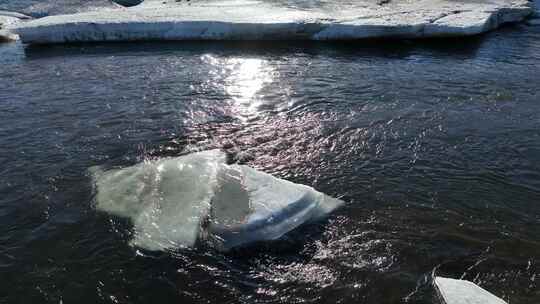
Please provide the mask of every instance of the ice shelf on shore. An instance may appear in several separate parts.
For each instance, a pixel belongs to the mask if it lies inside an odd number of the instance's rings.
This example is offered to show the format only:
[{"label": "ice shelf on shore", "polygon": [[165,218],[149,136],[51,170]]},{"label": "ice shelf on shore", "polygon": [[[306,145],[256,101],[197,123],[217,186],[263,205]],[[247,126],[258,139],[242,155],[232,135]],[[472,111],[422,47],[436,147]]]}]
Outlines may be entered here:
[{"label": "ice shelf on shore", "polygon": [[12,10],[35,18],[39,18],[53,15],[70,14],[86,12],[96,10],[111,9],[117,9],[123,7],[111,0],[24,0],[22,1],[9,1],[6,6]]},{"label": "ice shelf on shore", "polygon": [[285,234],[303,224],[323,217],[342,204],[340,200],[330,197],[307,186],[286,181],[243,165],[226,165],[225,154],[217,149],[174,158],[165,158],[143,162],[127,168],[102,171],[98,168],[91,169],[96,187],[96,209],[130,219],[134,226],[133,245],[150,250],[160,250],[194,246],[198,242],[206,242],[220,250],[227,250],[254,242],[278,239]]},{"label": "ice shelf on shore", "polygon": [[435,285],[442,301],[442,304],[507,304],[506,302],[470,281],[453,279],[441,277],[435,277]]},{"label": "ice shelf on shore", "polygon": [[18,24],[11,29],[26,43],[56,43],[102,41],[161,40],[331,40],[377,38],[412,38],[474,35],[494,29],[504,23],[521,21],[534,12],[532,3],[526,0],[479,0],[475,1],[423,0],[412,1],[402,0],[379,1],[365,0],[346,2],[321,2],[316,5],[291,5],[287,2],[248,0],[198,1],[155,1],[150,0],[134,7],[117,9],[106,9],[67,15],[50,16]]},{"label": "ice shelf on shore", "polygon": [[22,20],[31,19],[26,15],[14,12],[4,11],[0,10],[0,41],[16,40],[18,38],[17,36],[7,29],[13,27]]},{"label": "ice shelf on shore", "polygon": [[540,0],[533,0],[532,3],[533,1],[533,6],[534,10],[533,17],[540,18]]}]

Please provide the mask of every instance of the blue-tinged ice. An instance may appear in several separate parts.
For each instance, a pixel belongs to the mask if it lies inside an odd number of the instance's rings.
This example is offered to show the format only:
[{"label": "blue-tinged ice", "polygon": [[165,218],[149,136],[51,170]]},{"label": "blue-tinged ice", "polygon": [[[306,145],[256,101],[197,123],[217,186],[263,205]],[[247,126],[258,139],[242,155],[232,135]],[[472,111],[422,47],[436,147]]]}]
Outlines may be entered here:
[{"label": "blue-tinged ice", "polygon": [[293,183],[242,165],[226,165],[225,154],[217,150],[189,154],[185,156],[148,161],[127,168],[111,170],[104,172],[94,169],[95,183],[97,187],[96,208],[118,216],[129,218],[133,224],[135,232],[130,244],[150,250],[160,250],[194,246],[198,241],[207,242],[221,251],[259,241],[274,240],[305,223],[323,217],[342,204],[341,200],[330,197],[307,186]]}]

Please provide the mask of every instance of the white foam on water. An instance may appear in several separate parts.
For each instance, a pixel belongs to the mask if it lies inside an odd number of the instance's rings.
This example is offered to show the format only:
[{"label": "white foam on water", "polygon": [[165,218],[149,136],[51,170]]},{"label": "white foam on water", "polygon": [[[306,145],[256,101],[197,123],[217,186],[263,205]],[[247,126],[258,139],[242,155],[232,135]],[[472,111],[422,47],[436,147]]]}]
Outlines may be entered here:
[{"label": "white foam on water", "polygon": [[174,158],[167,158],[143,162],[130,167],[102,172],[93,168],[96,190],[96,208],[114,215],[130,219],[134,226],[134,238],[130,241],[132,245],[151,250],[162,250],[195,245],[198,240],[207,240],[218,249],[225,250],[259,241],[275,240],[304,223],[323,217],[343,203],[342,201],[328,196],[309,187],[280,179],[246,166],[238,165],[227,165],[225,153],[215,150],[211,150]]}]

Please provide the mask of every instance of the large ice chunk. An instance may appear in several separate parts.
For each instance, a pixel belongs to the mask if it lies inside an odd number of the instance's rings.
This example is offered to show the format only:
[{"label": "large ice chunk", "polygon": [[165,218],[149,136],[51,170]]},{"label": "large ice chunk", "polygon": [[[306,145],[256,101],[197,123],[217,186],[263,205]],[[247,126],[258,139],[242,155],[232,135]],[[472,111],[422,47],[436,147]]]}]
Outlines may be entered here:
[{"label": "large ice chunk", "polygon": [[176,158],[168,158],[152,161],[146,161],[128,168],[111,170],[106,172],[95,171],[95,183],[97,187],[96,202],[96,208],[131,220],[135,228],[135,234],[131,244],[152,250],[156,250],[177,247],[186,247],[194,245],[198,236],[201,219],[207,215],[215,186],[217,172],[220,165],[225,161],[223,153],[217,151],[209,151]]},{"label": "large ice chunk", "polygon": [[435,284],[442,300],[444,304],[507,304],[506,302],[470,281],[453,279],[441,277],[435,277]]},{"label": "large ice chunk", "polygon": [[342,204],[341,200],[330,197],[307,186],[292,183],[243,165],[226,165],[225,154],[217,150],[212,150],[174,158],[167,158],[145,162],[123,169],[115,169],[104,172],[94,168],[95,185],[97,186],[96,201],[96,209],[131,219],[135,231],[132,244],[146,249],[155,250],[193,246],[198,240],[207,241],[220,250],[226,250],[253,242],[277,239],[304,223],[321,218]]}]

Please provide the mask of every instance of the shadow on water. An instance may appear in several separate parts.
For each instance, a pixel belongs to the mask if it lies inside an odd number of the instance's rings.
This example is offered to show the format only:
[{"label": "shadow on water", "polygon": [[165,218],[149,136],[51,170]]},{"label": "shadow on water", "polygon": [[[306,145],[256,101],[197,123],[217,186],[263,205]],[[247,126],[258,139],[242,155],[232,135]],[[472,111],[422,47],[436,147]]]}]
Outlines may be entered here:
[{"label": "shadow on water", "polygon": [[473,58],[481,46],[486,36],[474,36],[457,38],[410,40],[388,40],[338,41],[329,42],[315,41],[182,41],[173,41],[165,42],[161,41],[96,43],[76,43],[60,45],[30,45],[25,48],[26,59],[38,59],[54,57],[79,56],[128,55],[157,54],[178,54],[200,52],[228,52],[232,54],[253,55],[276,55],[289,54],[298,52],[315,55],[328,55],[340,57],[345,56],[370,56],[394,58],[407,58],[412,52],[425,51],[437,56],[448,56],[464,58]]}]

